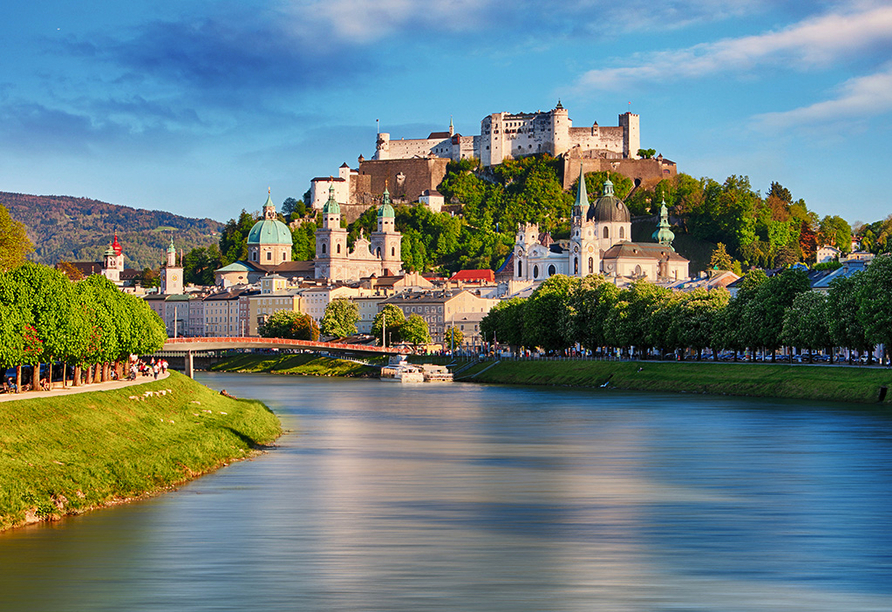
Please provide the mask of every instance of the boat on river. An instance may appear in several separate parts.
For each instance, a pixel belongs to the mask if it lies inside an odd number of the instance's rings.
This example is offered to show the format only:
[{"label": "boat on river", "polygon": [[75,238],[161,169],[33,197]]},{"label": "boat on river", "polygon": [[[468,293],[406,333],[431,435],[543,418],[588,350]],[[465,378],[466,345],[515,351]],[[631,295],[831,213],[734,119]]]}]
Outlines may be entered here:
[{"label": "boat on river", "polygon": [[389,363],[382,367],[380,376],[381,380],[405,383],[436,382],[450,382],[454,379],[452,373],[444,366],[432,364],[425,364],[419,365],[408,363],[404,355],[390,357]]}]

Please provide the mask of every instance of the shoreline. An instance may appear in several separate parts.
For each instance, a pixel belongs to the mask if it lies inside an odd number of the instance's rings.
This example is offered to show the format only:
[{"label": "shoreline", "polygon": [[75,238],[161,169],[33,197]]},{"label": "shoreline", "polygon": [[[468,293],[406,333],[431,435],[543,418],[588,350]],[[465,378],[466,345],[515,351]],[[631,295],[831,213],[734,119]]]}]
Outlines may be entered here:
[{"label": "shoreline", "polygon": [[15,398],[29,401],[0,403],[0,509],[0,532],[26,525],[55,520],[162,494],[236,461],[250,459],[265,451],[283,432],[278,417],[260,401],[227,397],[178,373],[169,371],[167,377],[140,383],[138,389],[114,380],[115,388],[97,390],[93,384],[74,394],[62,390],[50,398],[51,392],[23,394]]},{"label": "shoreline", "polygon": [[[455,382],[564,386],[602,390],[615,389],[639,391],[725,395],[888,405],[892,404],[892,394],[886,393],[879,402],[883,389],[892,386],[892,369],[882,367],[702,361],[628,361],[544,360],[495,360],[483,361],[462,370],[455,376]],[[357,364],[334,359],[308,356],[241,355],[220,360],[208,371],[323,376],[340,376],[344,370],[356,370]],[[449,362],[446,358],[417,356],[412,361]],[[289,361],[300,356],[302,364]],[[350,376],[366,376],[370,375],[354,373]],[[460,363],[457,370],[466,364]]]},{"label": "shoreline", "polygon": [[669,393],[689,393],[722,396],[761,397],[783,399],[834,401],[850,403],[892,405],[892,395],[882,391],[892,385],[892,369],[877,367],[755,363],[707,362],[531,360],[527,361],[484,361],[462,372],[455,381],[497,384],[515,384],[565,386],[608,390],[612,389]]}]

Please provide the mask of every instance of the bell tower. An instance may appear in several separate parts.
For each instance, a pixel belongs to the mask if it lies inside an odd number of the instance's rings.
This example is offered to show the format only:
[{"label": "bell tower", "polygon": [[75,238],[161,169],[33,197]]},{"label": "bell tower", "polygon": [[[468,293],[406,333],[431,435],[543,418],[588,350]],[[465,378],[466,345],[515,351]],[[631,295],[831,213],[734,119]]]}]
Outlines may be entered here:
[{"label": "bell tower", "polygon": [[167,259],[165,267],[161,270],[161,294],[176,295],[183,293],[183,267],[176,264],[176,249],[171,238],[170,244],[167,250]]}]

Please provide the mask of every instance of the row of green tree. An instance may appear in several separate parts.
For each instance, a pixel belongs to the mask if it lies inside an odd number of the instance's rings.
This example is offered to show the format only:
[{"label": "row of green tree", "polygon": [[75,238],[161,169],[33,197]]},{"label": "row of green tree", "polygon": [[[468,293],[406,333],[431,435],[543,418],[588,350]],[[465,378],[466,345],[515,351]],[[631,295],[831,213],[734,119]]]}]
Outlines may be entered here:
[{"label": "row of green tree", "polygon": [[[22,389],[22,366],[32,366],[32,389],[38,389],[41,364],[51,369],[55,363],[75,366],[74,384],[107,380],[113,366],[121,377],[121,365],[131,354],[142,355],[153,353],[162,347],[167,336],[163,322],[142,299],[122,292],[104,276],[96,275],[75,282],[56,269],[30,262],[0,273],[0,364],[5,372],[7,368],[16,367],[16,387]],[[45,378],[52,380],[52,371]]]},{"label": "row of green tree", "polygon": [[879,343],[892,348],[892,255],[881,255],[866,270],[834,281],[827,295],[812,291],[805,270],[790,268],[769,278],[760,270],[749,272],[733,300],[725,289],[674,292],[640,279],[622,290],[598,274],[579,279],[558,275],[547,280],[526,299],[515,298],[498,303],[481,322],[481,330],[488,342],[557,351],[577,346],[593,351],[609,347],[635,351],[642,358],[653,348],[662,354],[689,349],[699,356],[708,348],[717,356],[720,351],[764,351],[773,358],[781,347],[793,347],[807,351],[826,350],[832,355],[832,347],[841,347],[868,354]]},{"label": "row of green tree", "polygon": [[[327,305],[319,326],[310,315],[294,311],[279,311],[271,315],[258,329],[259,336],[317,341],[322,335],[332,340],[356,335],[359,312],[355,303],[345,298],[336,298]],[[417,314],[413,314],[406,318],[402,310],[392,304],[386,304],[373,320],[372,334],[378,341],[379,345],[390,346],[401,343],[411,344],[417,348],[431,343],[430,328],[424,318]],[[446,346],[460,347],[463,340],[463,332],[451,326],[446,332]]]}]

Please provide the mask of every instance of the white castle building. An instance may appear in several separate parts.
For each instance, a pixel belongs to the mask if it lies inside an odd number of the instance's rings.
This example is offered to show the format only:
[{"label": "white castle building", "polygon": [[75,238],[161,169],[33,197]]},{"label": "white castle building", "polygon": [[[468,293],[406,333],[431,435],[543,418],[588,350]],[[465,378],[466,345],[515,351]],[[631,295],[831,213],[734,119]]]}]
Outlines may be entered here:
[{"label": "white castle building", "polygon": [[541,281],[556,274],[580,277],[600,273],[609,277],[646,278],[652,281],[665,280],[680,280],[688,277],[689,261],[677,254],[671,246],[674,235],[669,228],[668,210],[662,205],[660,226],[654,234],[655,243],[631,242],[631,217],[628,207],[613,193],[613,186],[609,179],[604,183],[604,195],[597,200],[594,206],[589,205],[583,172],[580,172],[578,191],[572,214],[569,250],[547,239],[540,239],[538,224],[525,224],[518,229],[513,256],[513,281]]},{"label": "white castle building", "polygon": [[628,112],[620,115],[617,126],[602,127],[595,123],[590,127],[573,127],[567,111],[559,101],[553,110],[542,112],[513,114],[504,112],[491,114],[481,120],[480,136],[464,136],[456,134],[451,119],[448,131],[431,133],[427,138],[391,140],[389,133],[379,133],[374,160],[408,159],[418,157],[438,157],[456,160],[472,157],[480,159],[484,167],[500,164],[505,160],[540,153],[547,153],[554,156],[574,152],[591,152],[609,159],[636,159],[640,144],[639,115]]}]

